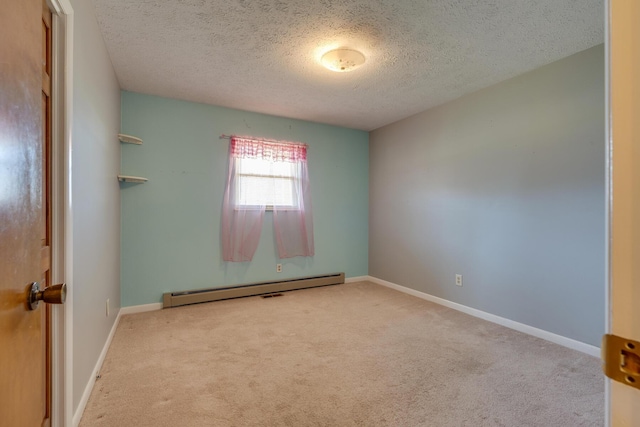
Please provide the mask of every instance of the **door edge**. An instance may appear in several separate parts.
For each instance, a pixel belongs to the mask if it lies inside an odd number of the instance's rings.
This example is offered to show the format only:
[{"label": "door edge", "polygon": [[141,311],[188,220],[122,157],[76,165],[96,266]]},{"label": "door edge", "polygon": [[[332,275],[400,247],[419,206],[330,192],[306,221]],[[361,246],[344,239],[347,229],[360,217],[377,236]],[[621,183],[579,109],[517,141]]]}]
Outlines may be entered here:
[{"label": "door edge", "polygon": [[71,147],[73,115],[72,103],[73,97],[73,11],[69,0],[47,0],[53,15],[52,29],[53,39],[53,48],[52,57],[55,76],[52,85],[54,100],[52,107],[52,177],[52,237],[55,245],[52,249],[52,279],[54,283],[66,283],[69,289],[66,304],[52,307],[51,314],[51,423],[52,427],[70,426],[73,414],[73,372],[72,367],[73,333],[72,238],[71,165]]}]

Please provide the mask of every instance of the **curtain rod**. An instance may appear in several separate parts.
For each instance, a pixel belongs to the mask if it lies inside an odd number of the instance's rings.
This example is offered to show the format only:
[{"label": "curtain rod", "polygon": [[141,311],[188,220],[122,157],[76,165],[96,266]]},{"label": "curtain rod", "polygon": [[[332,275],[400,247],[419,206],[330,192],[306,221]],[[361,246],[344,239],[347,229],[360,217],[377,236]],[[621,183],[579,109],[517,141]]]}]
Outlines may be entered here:
[{"label": "curtain rod", "polygon": [[223,134],[218,138],[223,139],[231,139],[232,137],[236,137],[246,139],[257,141],[273,143],[278,143],[295,144],[307,146],[307,144],[300,142],[294,142],[282,140],[278,140],[262,138],[233,135],[229,135]]}]

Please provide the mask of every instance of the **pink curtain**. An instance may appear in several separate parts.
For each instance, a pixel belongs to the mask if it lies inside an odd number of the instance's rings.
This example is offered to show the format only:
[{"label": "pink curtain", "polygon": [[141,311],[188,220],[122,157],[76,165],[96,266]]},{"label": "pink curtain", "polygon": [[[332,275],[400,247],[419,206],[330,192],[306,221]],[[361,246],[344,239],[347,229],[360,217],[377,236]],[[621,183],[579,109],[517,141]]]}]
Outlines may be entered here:
[{"label": "pink curtain", "polygon": [[311,202],[306,154],[306,145],[304,148],[304,156],[296,161],[294,186],[296,206],[292,207],[274,206],[273,212],[274,228],[278,251],[279,258],[289,258],[297,256],[314,256],[314,244]]},{"label": "pink curtain", "polygon": [[222,238],[223,260],[237,262],[251,261],[259,243],[265,209],[264,205],[245,208],[239,204],[239,193],[236,188],[238,184],[236,159],[243,156],[242,150],[236,148],[237,141],[232,137],[230,143],[230,150],[228,176],[223,203],[222,222],[221,232]]},{"label": "pink curtain", "polygon": [[[305,144],[259,140],[233,136],[230,142],[229,171],[223,204],[222,221],[222,233],[223,259],[227,261],[243,262],[251,260],[257,247],[262,229],[265,206],[264,202],[247,206],[240,203],[238,163],[237,159],[259,159],[270,163],[287,164],[287,168],[293,176],[291,187],[293,192],[290,204],[285,206],[274,203],[273,212],[274,227],[279,257],[284,258],[314,255],[314,248],[311,203],[307,165],[307,148]],[[274,176],[274,182],[282,179]]]}]

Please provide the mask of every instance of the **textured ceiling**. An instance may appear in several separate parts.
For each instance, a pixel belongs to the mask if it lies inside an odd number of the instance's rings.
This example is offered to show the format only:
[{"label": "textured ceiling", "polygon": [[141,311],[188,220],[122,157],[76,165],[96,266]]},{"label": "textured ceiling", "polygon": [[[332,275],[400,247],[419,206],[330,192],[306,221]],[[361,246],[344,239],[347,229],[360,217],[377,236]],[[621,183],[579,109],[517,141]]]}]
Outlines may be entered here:
[{"label": "textured ceiling", "polygon": [[[93,0],[101,29],[121,86],[126,90],[366,130],[371,130],[604,42],[604,0]],[[322,54],[337,46],[360,50],[368,58],[362,67],[349,73],[337,73],[324,69],[318,61]]]}]

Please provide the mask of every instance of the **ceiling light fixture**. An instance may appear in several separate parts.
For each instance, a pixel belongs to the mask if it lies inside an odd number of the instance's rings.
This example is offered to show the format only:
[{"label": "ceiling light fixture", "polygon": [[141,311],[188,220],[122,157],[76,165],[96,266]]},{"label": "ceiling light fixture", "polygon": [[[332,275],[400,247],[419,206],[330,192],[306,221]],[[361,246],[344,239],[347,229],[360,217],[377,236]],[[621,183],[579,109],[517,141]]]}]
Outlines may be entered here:
[{"label": "ceiling light fixture", "polygon": [[339,72],[348,72],[354,70],[365,62],[365,56],[360,52],[355,50],[344,48],[332,50],[324,54],[321,58],[321,62],[323,66],[332,71]]}]

